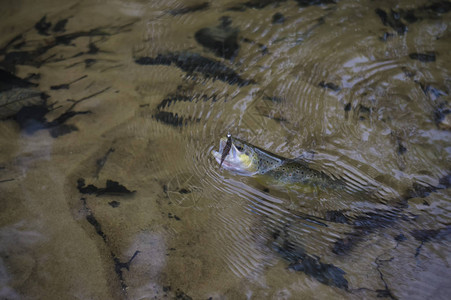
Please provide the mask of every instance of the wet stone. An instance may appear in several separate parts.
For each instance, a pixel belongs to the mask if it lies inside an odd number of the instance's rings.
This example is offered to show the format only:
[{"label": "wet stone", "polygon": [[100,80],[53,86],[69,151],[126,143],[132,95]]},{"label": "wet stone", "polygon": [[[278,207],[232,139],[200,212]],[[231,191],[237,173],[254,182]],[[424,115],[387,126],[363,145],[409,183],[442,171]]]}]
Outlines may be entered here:
[{"label": "wet stone", "polygon": [[319,86],[323,88],[332,90],[338,92],[336,91],[340,91],[341,88],[337,85],[333,83],[329,82],[321,81],[319,84]]},{"label": "wet stone", "polygon": [[262,9],[270,5],[276,6],[283,2],[285,2],[288,0],[251,0],[242,4],[235,6],[229,10],[243,11],[247,8],[260,9]]},{"label": "wet stone", "polygon": [[275,250],[282,255],[282,257],[290,262],[289,268],[293,270],[303,272],[324,284],[337,287],[341,289],[348,290],[348,282],[344,276],[346,273],[341,269],[331,264],[322,263],[320,258],[307,255],[304,251],[288,241],[286,239],[282,244],[274,243]]},{"label": "wet stone", "polygon": [[1,92],[15,88],[25,88],[34,87],[38,85],[33,83],[32,83],[24,79],[20,78],[9,72],[4,70],[0,69],[0,92]]},{"label": "wet stone", "polygon": [[422,62],[435,62],[436,58],[436,54],[433,52],[428,52],[426,53],[411,53],[410,52],[409,57],[414,60],[418,60]]},{"label": "wet stone", "polygon": [[279,13],[275,13],[272,18],[272,23],[275,24],[283,24],[285,22],[285,18],[283,14]]},{"label": "wet stone", "polygon": [[108,179],[106,182],[106,187],[104,188],[99,188],[91,184],[87,186],[86,187],[85,180],[81,178],[77,180],[77,188],[81,194],[95,194],[96,196],[107,195],[127,195],[135,193],[135,191],[131,191],[129,190],[124,186],[115,181]]},{"label": "wet stone", "polygon": [[320,6],[318,5],[336,4],[336,1],[330,0],[295,0],[300,7],[306,7],[315,5]]},{"label": "wet stone", "polygon": [[119,202],[115,200],[109,202],[108,203],[111,207],[116,208],[120,206],[120,202]]},{"label": "wet stone", "polygon": [[400,242],[405,241],[407,239],[404,234],[400,234],[394,237],[395,241]]},{"label": "wet stone", "polygon": [[172,218],[178,221],[182,220],[180,218],[180,217],[177,216],[177,215],[170,213],[168,213],[168,218],[171,218],[172,220]]},{"label": "wet stone", "polygon": [[44,35],[49,35],[48,31],[51,27],[52,23],[50,22],[46,22],[46,16],[44,16],[35,24],[35,28],[38,32],[39,34]]},{"label": "wet stone", "polygon": [[170,10],[169,13],[174,16],[179,15],[181,15],[194,12],[205,10],[208,8],[209,8],[209,2],[204,2],[202,3],[196,4],[189,6],[188,6],[181,8]]},{"label": "wet stone", "polygon": [[385,32],[381,38],[380,39],[380,40],[385,42],[386,41],[390,38],[394,37],[395,35],[388,32]]},{"label": "wet stone", "polygon": [[49,112],[49,108],[45,105],[33,105],[31,106],[26,106],[21,108],[14,117],[14,120],[19,124],[20,128],[26,132],[27,134],[31,134],[39,130],[47,128],[47,121],[45,115]]},{"label": "wet stone", "polygon": [[425,242],[429,242],[433,240],[441,240],[445,238],[446,237],[451,235],[451,226],[446,226],[446,227],[438,229],[423,229],[413,230],[411,233],[414,238],[418,241],[425,243]]},{"label": "wet stone", "polygon": [[53,32],[60,33],[65,32],[65,27],[68,21],[68,19],[61,19],[63,20],[59,20],[54,26],[52,30]]},{"label": "wet stone", "polygon": [[190,296],[186,294],[182,291],[178,289],[177,290],[175,294],[175,299],[186,300],[192,300],[192,298]]},{"label": "wet stone", "polygon": [[153,116],[156,120],[166,124],[169,125],[176,127],[186,126],[188,122],[188,120],[183,118],[184,117],[179,117],[177,113],[168,112],[164,111],[160,111],[153,115]]},{"label": "wet stone", "polygon": [[424,8],[428,10],[432,11],[439,14],[443,14],[448,12],[451,11],[451,2],[445,0],[443,1],[439,1],[434,3],[430,5],[426,5]]},{"label": "wet stone", "polygon": [[402,155],[403,154],[407,151],[407,148],[400,142],[398,142],[398,154]]},{"label": "wet stone", "polygon": [[203,28],[197,31],[194,36],[197,42],[206,48],[212,51],[219,57],[223,58],[230,59],[236,56],[238,52],[239,48],[238,39],[238,29],[230,27],[230,19],[227,17],[223,17],[221,24],[215,27],[209,27]]},{"label": "wet stone", "polygon": [[400,17],[398,13],[392,10],[390,14],[387,14],[387,12],[379,8],[375,10],[376,13],[380,18],[384,26],[389,26],[395,30],[398,34],[402,35],[407,31],[407,27],[400,19]]},{"label": "wet stone", "polygon": [[342,213],[344,212],[338,211],[327,211],[325,217],[326,220],[331,222],[345,224],[350,224],[351,222],[349,218]]},{"label": "wet stone", "polygon": [[168,53],[166,54],[158,54],[156,58],[148,57],[142,57],[135,60],[135,63],[142,65],[171,65],[173,64],[190,75],[198,72],[207,78],[217,79],[232,85],[236,84],[239,86],[245,86],[254,83],[254,81],[241,78],[235,71],[218,61],[193,53]]},{"label": "wet stone", "polygon": [[347,103],[344,107],[345,112],[346,111],[350,111],[351,109],[351,103]]},{"label": "wet stone", "polygon": [[54,138],[58,138],[59,137],[70,133],[76,131],[78,131],[78,129],[75,125],[69,124],[61,124],[61,125],[50,128],[49,131],[50,135]]},{"label": "wet stone", "polygon": [[449,130],[451,129],[451,109],[444,103],[440,103],[434,112],[434,119],[436,124],[440,129]]},{"label": "wet stone", "polygon": [[413,198],[417,197],[422,198],[426,197],[431,193],[436,191],[437,189],[436,187],[430,186],[426,186],[416,183],[415,182],[412,186],[412,188],[409,192],[409,198]]},{"label": "wet stone", "polygon": [[448,174],[439,179],[439,186],[440,184],[439,188],[447,188],[451,187],[451,174]]}]

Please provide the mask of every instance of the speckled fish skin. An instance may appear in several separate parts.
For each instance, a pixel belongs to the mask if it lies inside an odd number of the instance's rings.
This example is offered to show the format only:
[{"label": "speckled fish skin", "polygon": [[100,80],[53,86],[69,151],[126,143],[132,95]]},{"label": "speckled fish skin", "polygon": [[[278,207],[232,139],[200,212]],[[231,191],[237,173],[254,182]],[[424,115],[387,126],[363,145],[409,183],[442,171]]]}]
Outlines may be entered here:
[{"label": "speckled fish skin", "polygon": [[[310,168],[304,160],[300,159],[293,160],[282,157],[267,151],[237,138],[232,138],[232,156],[226,158],[227,164],[223,167],[233,172],[242,173],[248,175],[263,175],[277,184],[294,184],[309,185],[322,188],[329,188],[342,189],[343,183],[339,180],[333,179],[324,173],[320,171]],[[217,156],[214,150],[212,155]],[[222,144],[225,139],[222,139]]]}]

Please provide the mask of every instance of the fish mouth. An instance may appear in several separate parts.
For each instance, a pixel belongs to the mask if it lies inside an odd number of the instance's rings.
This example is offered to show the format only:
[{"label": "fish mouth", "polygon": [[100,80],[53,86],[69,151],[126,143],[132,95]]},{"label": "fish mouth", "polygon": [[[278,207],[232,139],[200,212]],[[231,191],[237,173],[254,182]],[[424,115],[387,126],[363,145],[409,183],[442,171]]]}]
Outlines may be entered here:
[{"label": "fish mouth", "polygon": [[[219,151],[212,150],[211,152],[212,154],[215,158],[218,163],[221,163],[221,158],[227,143],[227,139],[225,138],[221,138],[220,141],[219,147]],[[225,161],[224,162],[225,164]]]},{"label": "fish mouth", "polygon": [[219,150],[220,156],[221,156],[227,143],[227,139],[225,138],[221,138],[220,141]]},{"label": "fish mouth", "polygon": [[[226,146],[227,142],[227,138],[221,138],[220,140],[219,151],[212,150],[211,153],[214,157],[217,162],[221,165],[222,155]],[[222,161],[222,166],[227,169],[231,168],[235,169],[235,166],[229,161],[230,157],[233,153],[237,153],[235,151],[235,145],[232,144],[231,149],[231,150],[226,156],[223,162]]]}]

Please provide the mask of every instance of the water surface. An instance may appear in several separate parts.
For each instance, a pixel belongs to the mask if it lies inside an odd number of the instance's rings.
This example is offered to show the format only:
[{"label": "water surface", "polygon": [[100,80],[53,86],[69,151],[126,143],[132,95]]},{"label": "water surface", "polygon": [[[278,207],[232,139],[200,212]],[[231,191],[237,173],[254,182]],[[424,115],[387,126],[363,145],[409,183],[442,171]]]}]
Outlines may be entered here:
[{"label": "water surface", "polygon": [[[450,290],[450,182],[451,2],[443,1],[250,1],[2,1],[0,36],[0,190],[2,206],[0,222],[0,296],[7,299],[125,299],[261,299],[392,298],[445,299]],[[355,192],[307,193],[284,186],[268,186],[251,177],[243,177],[220,169],[210,153],[228,133],[286,158],[306,158],[311,167],[348,182]]]}]

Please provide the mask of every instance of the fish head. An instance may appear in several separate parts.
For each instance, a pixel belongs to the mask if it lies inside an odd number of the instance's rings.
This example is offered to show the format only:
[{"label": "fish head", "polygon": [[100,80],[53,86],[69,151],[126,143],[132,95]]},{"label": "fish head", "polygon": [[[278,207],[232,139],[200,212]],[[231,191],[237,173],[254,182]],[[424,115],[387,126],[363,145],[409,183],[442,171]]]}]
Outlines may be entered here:
[{"label": "fish head", "polygon": [[[229,152],[222,163],[222,167],[227,170],[240,174],[240,175],[251,176],[257,173],[258,165],[258,158],[254,148],[246,143],[232,137],[232,142],[231,147]],[[227,138],[225,137],[220,139],[219,151],[212,150],[212,154],[218,163],[220,164],[223,151],[226,146],[227,142]]]}]

